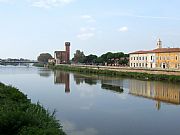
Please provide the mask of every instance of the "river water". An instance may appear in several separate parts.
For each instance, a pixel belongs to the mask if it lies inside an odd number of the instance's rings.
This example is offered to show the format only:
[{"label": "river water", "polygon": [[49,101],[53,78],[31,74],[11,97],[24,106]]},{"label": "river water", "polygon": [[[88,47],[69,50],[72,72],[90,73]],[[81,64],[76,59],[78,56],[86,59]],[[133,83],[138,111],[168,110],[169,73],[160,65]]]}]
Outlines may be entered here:
[{"label": "river water", "polygon": [[62,123],[64,131],[69,135],[151,135],[155,134],[160,135],[180,135],[180,84],[174,83],[151,81],[146,81],[124,78],[116,78],[82,74],[64,72],[62,71],[52,71],[48,69],[32,67],[12,66],[0,66],[0,82],[14,86],[21,90],[24,93],[35,103],[39,102],[52,113],[56,109],[56,118]]}]

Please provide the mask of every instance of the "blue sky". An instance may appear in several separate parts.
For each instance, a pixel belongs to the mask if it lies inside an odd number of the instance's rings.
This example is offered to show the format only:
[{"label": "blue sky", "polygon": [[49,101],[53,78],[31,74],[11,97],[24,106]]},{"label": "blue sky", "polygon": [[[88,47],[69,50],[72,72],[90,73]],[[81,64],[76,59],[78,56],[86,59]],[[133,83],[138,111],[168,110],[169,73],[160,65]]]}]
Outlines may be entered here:
[{"label": "blue sky", "polygon": [[71,57],[73,57],[75,50],[80,49],[87,55],[92,53],[98,55],[109,51],[116,52],[122,51],[127,53],[138,50],[146,50],[155,48],[157,39],[161,37],[164,47],[180,47],[180,8],[179,10],[180,0],[152,0],[148,1],[142,0],[90,0],[87,1],[83,0],[0,0],[0,58],[24,58],[35,59],[42,52],[48,52],[52,54],[56,50],[63,50],[65,41],[71,41]]}]

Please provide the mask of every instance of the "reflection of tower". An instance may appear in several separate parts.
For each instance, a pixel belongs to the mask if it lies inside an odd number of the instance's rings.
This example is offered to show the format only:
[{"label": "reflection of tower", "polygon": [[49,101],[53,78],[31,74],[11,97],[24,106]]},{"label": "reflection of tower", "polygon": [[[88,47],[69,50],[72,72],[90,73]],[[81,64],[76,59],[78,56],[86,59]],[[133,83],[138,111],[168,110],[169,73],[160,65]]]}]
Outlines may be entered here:
[{"label": "reflection of tower", "polygon": [[159,100],[158,102],[157,100],[156,105],[157,110],[160,110],[161,106],[161,102]]},{"label": "reflection of tower", "polygon": [[70,59],[70,42],[65,42],[66,52],[66,63],[69,63]]},{"label": "reflection of tower", "polygon": [[55,71],[54,72],[54,83],[57,84],[65,84],[65,93],[70,93],[70,77],[69,73],[63,72],[57,70]]},{"label": "reflection of tower", "polygon": [[70,93],[70,79],[69,74],[66,74],[65,85],[65,93]]}]

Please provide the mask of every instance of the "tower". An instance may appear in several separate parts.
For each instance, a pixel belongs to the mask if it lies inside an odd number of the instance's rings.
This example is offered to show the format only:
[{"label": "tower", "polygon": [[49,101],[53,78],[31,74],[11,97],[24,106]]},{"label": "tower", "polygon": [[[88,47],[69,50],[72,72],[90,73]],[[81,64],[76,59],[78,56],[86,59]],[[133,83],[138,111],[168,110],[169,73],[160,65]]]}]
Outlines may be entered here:
[{"label": "tower", "polygon": [[66,54],[66,63],[69,63],[70,61],[70,42],[65,42]]},{"label": "tower", "polygon": [[162,41],[159,39],[157,43],[157,49],[162,48]]}]

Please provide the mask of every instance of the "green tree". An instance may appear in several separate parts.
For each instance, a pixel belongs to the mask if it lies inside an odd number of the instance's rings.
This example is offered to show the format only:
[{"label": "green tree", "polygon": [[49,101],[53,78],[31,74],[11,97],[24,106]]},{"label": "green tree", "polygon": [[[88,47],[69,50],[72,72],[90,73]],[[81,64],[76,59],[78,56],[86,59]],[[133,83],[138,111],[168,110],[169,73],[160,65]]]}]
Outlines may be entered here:
[{"label": "green tree", "polygon": [[38,55],[37,61],[38,59],[38,62],[43,63],[48,63],[48,59],[54,58],[50,55],[52,54],[46,53],[41,53],[39,57]]},{"label": "green tree", "polygon": [[86,56],[84,62],[84,63],[88,64],[92,64],[96,63],[96,61],[98,57],[95,55],[89,54],[91,55]]}]

